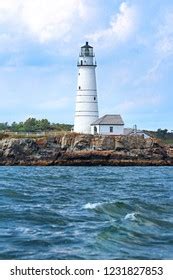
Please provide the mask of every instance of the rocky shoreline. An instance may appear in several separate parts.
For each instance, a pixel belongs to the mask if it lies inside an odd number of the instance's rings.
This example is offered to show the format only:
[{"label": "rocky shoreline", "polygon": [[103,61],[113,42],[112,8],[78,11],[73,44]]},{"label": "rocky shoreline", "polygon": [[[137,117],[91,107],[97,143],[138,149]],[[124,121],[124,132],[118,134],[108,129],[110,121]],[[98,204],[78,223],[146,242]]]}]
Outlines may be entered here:
[{"label": "rocky shoreline", "polygon": [[48,166],[52,165],[85,166],[94,166],[98,165],[109,166],[173,166],[173,155],[171,149],[165,145],[162,144],[158,139],[148,138],[146,139],[142,136],[110,136],[88,135],[72,133],[67,133],[53,137],[27,138],[11,138],[9,137],[0,139],[0,165],[2,166],[6,165],[17,166]]}]

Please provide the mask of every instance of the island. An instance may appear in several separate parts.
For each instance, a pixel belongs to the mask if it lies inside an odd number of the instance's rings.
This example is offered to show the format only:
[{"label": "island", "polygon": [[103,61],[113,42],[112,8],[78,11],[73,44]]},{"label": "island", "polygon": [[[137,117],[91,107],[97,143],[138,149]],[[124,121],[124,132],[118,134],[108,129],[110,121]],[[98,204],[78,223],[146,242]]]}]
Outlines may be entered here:
[{"label": "island", "polygon": [[161,140],[152,137],[146,138],[142,135],[132,135],[128,136],[124,135],[115,136],[111,135],[95,135],[67,132],[63,133],[60,133],[55,136],[51,136],[47,135],[34,137],[27,136],[23,137],[17,135],[12,137],[8,135],[1,135],[0,140],[0,166],[53,166],[57,165],[66,166],[145,166],[173,166],[173,150],[169,145],[165,145]]}]

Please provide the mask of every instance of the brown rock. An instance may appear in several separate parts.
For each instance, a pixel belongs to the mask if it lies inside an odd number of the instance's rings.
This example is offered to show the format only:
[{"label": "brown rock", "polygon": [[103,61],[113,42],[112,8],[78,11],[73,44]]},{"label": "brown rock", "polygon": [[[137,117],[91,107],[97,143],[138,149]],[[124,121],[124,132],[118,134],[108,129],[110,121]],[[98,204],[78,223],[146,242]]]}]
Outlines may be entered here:
[{"label": "brown rock", "polygon": [[38,139],[28,139],[30,138],[21,139],[9,138],[0,140],[0,165],[123,165],[173,165],[173,157],[166,146],[155,139],[145,139],[141,136],[110,136],[88,135],[73,133],[68,133],[54,137],[42,137]]}]

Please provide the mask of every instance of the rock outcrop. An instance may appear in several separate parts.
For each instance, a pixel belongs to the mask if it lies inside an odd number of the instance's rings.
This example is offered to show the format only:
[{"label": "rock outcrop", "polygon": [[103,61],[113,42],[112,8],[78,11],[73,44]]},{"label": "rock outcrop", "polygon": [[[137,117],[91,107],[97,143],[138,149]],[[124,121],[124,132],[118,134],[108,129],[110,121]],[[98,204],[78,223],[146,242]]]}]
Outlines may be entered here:
[{"label": "rock outcrop", "polygon": [[68,133],[63,135],[59,135],[55,137],[25,138],[20,139],[14,138],[6,138],[0,140],[0,165],[115,165],[119,165],[123,166],[128,165],[173,165],[173,155],[169,153],[169,149],[158,140],[150,138],[146,139],[142,136],[110,136],[88,135],[72,133]]}]

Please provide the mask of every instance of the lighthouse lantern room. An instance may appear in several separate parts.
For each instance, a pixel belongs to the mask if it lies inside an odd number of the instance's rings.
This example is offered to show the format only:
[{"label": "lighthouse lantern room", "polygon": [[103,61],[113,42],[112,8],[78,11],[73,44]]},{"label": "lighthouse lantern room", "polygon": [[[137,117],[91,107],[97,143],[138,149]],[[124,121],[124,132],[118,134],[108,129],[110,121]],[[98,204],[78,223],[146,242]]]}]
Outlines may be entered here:
[{"label": "lighthouse lantern room", "polygon": [[99,115],[98,110],[97,89],[96,84],[96,76],[95,72],[96,64],[95,56],[93,52],[93,48],[87,43],[81,47],[81,51],[79,57],[78,64],[77,62],[78,70],[77,92],[76,101],[75,117],[74,124],[74,131],[80,133],[91,133],[91,124],[98,119]]}]

